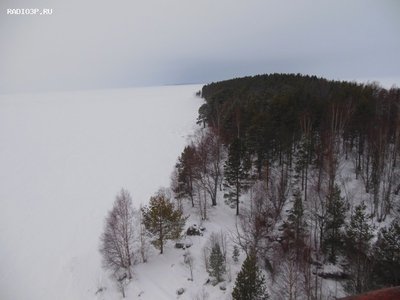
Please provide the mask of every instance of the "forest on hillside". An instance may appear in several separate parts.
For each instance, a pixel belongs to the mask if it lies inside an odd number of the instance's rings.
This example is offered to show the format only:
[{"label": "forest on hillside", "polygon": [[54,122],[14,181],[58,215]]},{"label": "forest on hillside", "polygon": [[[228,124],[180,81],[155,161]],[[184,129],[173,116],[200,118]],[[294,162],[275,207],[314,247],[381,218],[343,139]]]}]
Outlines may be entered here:
[{"label": "forest on hillside", "polygon": [[197,205],[203,218],[207,218],[207,204],[217,205],[217,194],[223,192],[226,203],[233,207],[239,220],[234,241],[250,258],[254,256],[271,279],[270,291],[275,291],[276,299],[326,299],[321,287],[323,278],[339,282],[350,295],[382,287],[400,285],[400,88],[385,89],[375,83],[369,84],[329,80],[297,74],[273,74],[239,78],[205,85],[199,94],[206,101],[199,109],[198,123],[204,128],[183,151],[178,161],[172,182],[172,188],[177,199],[189,199],[193,206]]}]

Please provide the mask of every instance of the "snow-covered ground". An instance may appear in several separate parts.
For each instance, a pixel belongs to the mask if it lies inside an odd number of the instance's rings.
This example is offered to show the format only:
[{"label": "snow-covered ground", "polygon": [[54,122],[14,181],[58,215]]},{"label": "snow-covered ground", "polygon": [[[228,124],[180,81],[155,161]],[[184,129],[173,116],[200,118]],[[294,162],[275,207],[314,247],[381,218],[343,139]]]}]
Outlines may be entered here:
[{"label": "snow-covered ground", "polygon": [[[190,135],[198,127],[195,123],[198,109],[203,100],[195,96],[195,92],[201,89],[201,85],[188,85],[130,89],[19,95],[0,95],[0,300],[48,300],[52,299],[71,300],[79,299],[113,300],[122,298],[121,294],[101,266],[101,260],[98,250],[104,219],[112,206],[116,195],[123,186],[131,193],[135,207],[147,203],[150,197],[161,187],[170,186],[170,177],[177,159],[186,144]],[[228,300],[238,271],[244,258],[243,252],[236,264],[232,262],[232,242],[230,238],[235,232],[235,211],[225,204],[220,193],[217,207],[209,207],[207,222],[200,224],[207,228],[203,236],[190,237],[193,244],[189,249],[193,258],[193,273],[194,281],[190,281],[190,270],[184,263],[184,250],[174,248],[170,241],[162,255],[152,248],[147,263],[134,265],[134,277],[126,290],[127,298],[148,300],[159,299],[213,299]],[[208,246],[210,234],[226,233],[228,269],[223,285],[227,290],[221,290],[220,285],[205,284],[209,277],[205,265],[203,249]],[[340,163],[338,180],[341,184],[343,195],[354,202],[351,208],[362,201],[371,202],[360,180],[356,180],[352,171],[353,163],[351,159]],[[337,281],[323,280],[324,296],[344,296],[343,287]],[[187,226],[201,223],[195,208],[186,203],[185,214],[189,215]],[[181,288],[186,291],[179,297],[176,291]]]},{"label": "snow-covered ground", "polygon": [[[222,197],[218,200],[218,206],[209,208],[208,213],[208,220],[201,223],[206,229],[203,236],[188,236],[184,239],[194,244],[185,250],[174,248],[173,242],[169,242],[164,254],[160,255],[158,251],[154,251],[150,254],[149,261],[145,264],[139,264],[134,267],[134,279],[131,283],[127,291],[127,298],[135,299],[152,300],[160,299],[201,300],[230,300],[232,291],[237,274],[241,267],[241,262],[245,259],[245,255],[242,251],[239,258],[239,262],[235,263],[232,260],[233,241],[230,239],[235,232],[235,210],[224,204]],[[224,275],[225,281],[215,286],[207,281],[210,277],[206,270],[204,256],[204,248],[210,249],[210,236],[213,234],[219,237],[225,234],[227,246],[227,271]],[[184,209],[189,218],[187,222],[187,227],[193,224],[201,225],[196,207],[192,209],[187,202]],[[188,265],[184,264],[184,254],[188,251],[193,259],[193,281],[190,280],[191,277]],[[110,299],[107,290],[99,299]],[[182,295],[178,296],[176,291],[182,287],[185,291]],[[219,286],[225,286],[227,290],[221,290]]]},{"label": "snow-covered ground", "polygon": [[[184,147],[188,134],[194,130],[197,111],[203,100],[194,96],[200,85],[148,88],[21,95],[0,95],[0,300],[49,299],[110,299],[111,295],[121,296],[111,290],[95,295],[96,290],[108,282],[102,269],[98,251],[99,237],[103,229],[103,220],[122,186],[131,192],[135,206],[147,202],[160,186],[169,186],[170,176],[177,158]],[[159,270],[154,260],[148,263],[154,267],[139,266],[136,272],[138,285],[131,287],[132,293],[127,295],[133,299],[137,297],[136,291],[144,290],[143,299],[167,299],[176,297],[174,287],[165,291],[166,287],[156,282],[157,278],[169,278],[167,282],[173,282],[173,273],[161,268],[169,264],[168,255],[182,255],[168,251],[164,257],[154,257],[158,261],[164,261]]]}]

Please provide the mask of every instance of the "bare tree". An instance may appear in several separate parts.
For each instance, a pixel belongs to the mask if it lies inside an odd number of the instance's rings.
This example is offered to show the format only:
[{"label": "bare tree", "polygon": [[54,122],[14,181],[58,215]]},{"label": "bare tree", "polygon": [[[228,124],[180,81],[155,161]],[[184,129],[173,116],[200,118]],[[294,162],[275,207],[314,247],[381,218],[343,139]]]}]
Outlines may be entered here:
[{"label": "bare tree", "polygon": [[236,233],[232,235],[233,242],[239,246],[248,256],[251,251],[255,251],[257,256],[263,257],[264,261],[267,265],[269,264],[268,253],[274,238],[273,236],[273,232],[276,222],[272,203],[269,200],[267,186],[266,182],[261,181],[257,181],[250,190],[250,205],[243,208],[242,213],[237,220],[236,229]]},{"label": "bare tree", "polygon": [[147,261],[147,255],[150,244],[149,241],[149,237],[146,230],[143,220],[142,211],[142,206],[141,204],[140,209],[140,211],[136,214],[138,215],[137,220],[137,225],[139,229],[138,235],[139,249],[142,261],[142,262],[146,263]]},{"label": "bare tree", "polygon": [[133,251],[134,235],[133,220],[135,212],[132,206],[132,199],[128,191],[122,188],[120,192],[116,197],[112,210],[109,212],[105,222],[104,231],[101,237],[101,244],[99,250],[103,259],[103,267],[111,271],[118,284],[125,281],[125,278],[132,279]]},{"label": "bare tree", "polygon": [[353,109],[353,102],[351,98],[345,103],[334,103],[330,104],[324,131],[323,132],[321,138],[323,157],[321,162],[323,166],[322,166],[328,176],[328,189],[330,194],[332,194],[338,169],[339,159],[343,133],[351,116]]},{"label": "bare tree", "polygon": [[190,251],[188,249],[184,254],[184,262],[188,267],[190,271],[190,276],[189,280],[192,281],[193,281],[193,272],[194,262],[194,258]]},{"label": "bare tree", "polygon": [[207,202],[208,202],[208,195],[205,189],[202,188],[201,184],[197,184],[196,182],[195,187],[197,193],[196,194],[196,204],[198,209],[198,213],[200,218],[200,222],[201,222],[207,219],[208,213],[207,214],[209,206]]},{"label": "bare tree", "polygon": [[276,299],[284,299],[291,300],[302,299],[306,299],[306,295],[304,295],[303,288],[304,284],[302,275],[298,264],[295,258],[295,253],[293,252],[288,255],[281,263],[280,270],[280,274],[274,287],[273,288],[273,292]]},{"label": "bare tree", "polygon": [[196,155],[197,167],[195,173],[195,178],[198,184],[206,191],[210,198],[213,206],[217,206],[217,196],[218,188],[222,182],[222,153],[223,155],[222,147],[219,136],[214,132],[210,130],[199,130],[196,134],[194,142],[196,149]]}]

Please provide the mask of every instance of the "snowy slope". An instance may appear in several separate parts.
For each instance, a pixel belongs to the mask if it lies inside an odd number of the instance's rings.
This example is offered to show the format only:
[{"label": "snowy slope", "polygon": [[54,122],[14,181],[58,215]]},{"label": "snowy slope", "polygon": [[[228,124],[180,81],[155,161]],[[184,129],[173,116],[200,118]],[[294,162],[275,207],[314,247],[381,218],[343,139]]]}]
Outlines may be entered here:
[{"label": "snowy slope", "polygon": [[[197,211],[186,205],[184,210],[189,217],[186,225],[197,224],[202,224],[206,229],[203,236],[194,236],[186,237],[194,244],[185,251],[189,251],[193,259],[193,281],[190,280],[190,270],[188,266],[184,264],[184,258],[185,250],[181,249],[174,249],[173,243],[169,243],[164,254],[160,256],[157,251],[150,256],[148,263],[134,266],[134,279],[131,283],[127,294],[128,298],[136,299],[139,294],[141,299],[145,300],[160,299],[178,299],[182,300],[203,299],[231,299],[231,294],[236,276],[241,267],[241,263],[245,258],[243,252],[239,258],[240,262],[234,263],[231,258],[231,254],[233,249],[233,244],[231,237],[235,232],[235,210],[224,204],[221,196],[218,202],[218,206],[209,208],[208,213],[208,220],[200,223]],[[210,237],[213,233],[217,235],[222,233],[226,235],[227,249],[227,271],[224,277],[226,281],[215,286],[206,283],[209,277],[205,267],[204,255],[203,249],[206,248],[210,249]],[[176,292],[181,288],[185,289],[184,294],[178,296]],[[98,299],[109,299],[108,292]],[[226,285],[226,290],[221,290],[219,285]]]},{"label": "snowy slope", "polygon": [[[186,137],[194,128],[198,108],[202,101],[193,94],[202,87],[191,85],[132,89],[0,96],[0,299],[96,299],[104,297],[108,299],[115,294],[115,298],[120,298],[116,291],[110,290],[104,295],[95,295],[97,288],[108,282],[101,267],[98,251],[99,237],[103,229],[103,221],[121,187],[127,188],[132,194],[135,205],[146,203],[151,195],[161,186],[168,186],[171,171],[186,142]],[[174,290],[163,291],[162,284],[157,291],[151,286],[152,268],[139,279],[145,289],[154,289],[154,295],[145,299],[167,299],[170,294],[175,298]],[[168,255],[158,259],[168,260]]]}]

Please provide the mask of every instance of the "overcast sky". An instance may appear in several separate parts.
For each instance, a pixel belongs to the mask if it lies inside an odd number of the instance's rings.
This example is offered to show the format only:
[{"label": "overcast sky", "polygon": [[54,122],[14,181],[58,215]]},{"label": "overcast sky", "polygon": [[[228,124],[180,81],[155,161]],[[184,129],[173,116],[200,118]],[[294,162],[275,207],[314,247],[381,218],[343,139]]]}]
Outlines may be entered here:
[{"label": "overcast sky", "polygon": [[[204,83],[246,75],[280,72],[314,74],[333,79],[383,80],[385,84],[397,83],[400,87],[400,1],[396,0],[303,0],[151,0],[0,0],[0,93],[128,87],[133,86],[191,83]],[[52,16],[7,15],[7,8],[53,8]]]}]

